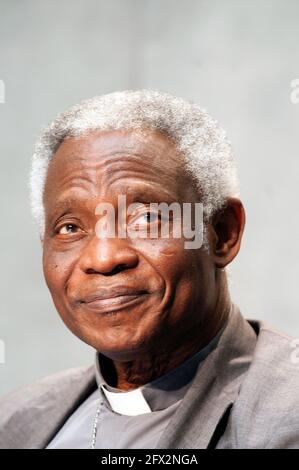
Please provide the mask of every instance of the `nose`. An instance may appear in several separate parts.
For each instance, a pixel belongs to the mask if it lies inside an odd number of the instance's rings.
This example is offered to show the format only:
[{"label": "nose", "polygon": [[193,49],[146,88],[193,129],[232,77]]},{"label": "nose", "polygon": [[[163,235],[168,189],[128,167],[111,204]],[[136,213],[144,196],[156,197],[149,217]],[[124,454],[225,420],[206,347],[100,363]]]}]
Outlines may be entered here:
[{"label": "nose", "polygon": [[134,249],[127,243],[125,239],[111,238],[99,239],[95,236],[85,248],[80,258],[80,268],[87,274],[92,274],[97,273],[108,276],[116,274],[124,270],[134,268],[138,263],[138,255]]}]

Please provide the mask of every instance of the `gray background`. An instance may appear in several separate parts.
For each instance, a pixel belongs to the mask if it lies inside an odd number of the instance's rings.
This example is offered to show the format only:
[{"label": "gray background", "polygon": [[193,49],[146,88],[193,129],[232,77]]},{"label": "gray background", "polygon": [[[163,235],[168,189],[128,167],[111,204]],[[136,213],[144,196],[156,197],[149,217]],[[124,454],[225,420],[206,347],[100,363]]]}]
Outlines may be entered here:
[{"label": "gray background", "polygon": [[245,316],[265,319],[288,333],[299,337],[298,298],[298,244],[299,221],[297,209],[299,105],[290,103],[290,81],[299,76],[299,0],[183,0],[78,0],[24,1],[0,0],[0,77],[6,84],[6,103],[0,104],[1,206],[1,295],[0,338],[5,342],[6,362],[0,365],[0,394],[40,377],[68,367],[91,363],[94,351],[68,332],[55,310],[42,277],[40,244],[31,217],[28,204],[27,177],[33,145],[40,128],[51,120],[57,113],[84,98],[121,89],[147,87],[167,91],[199,102],[226,128],[238,159],[243,198],[247,211],[247,227],[241,252],[231,268],[231,287],[233,299],[239,304]]}]

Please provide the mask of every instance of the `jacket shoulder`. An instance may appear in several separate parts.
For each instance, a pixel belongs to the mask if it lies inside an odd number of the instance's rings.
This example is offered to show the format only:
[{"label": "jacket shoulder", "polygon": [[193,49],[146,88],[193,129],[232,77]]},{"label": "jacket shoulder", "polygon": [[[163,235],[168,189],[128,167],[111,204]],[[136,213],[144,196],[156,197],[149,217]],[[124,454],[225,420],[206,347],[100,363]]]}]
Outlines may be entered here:
[{"label": "jacket shoulder", "polygon": [[26,385],[7,393],[0,398],[0,422],[11,407],[29,406],[51,394],[58,388],[71,386],[73,380],[75,380],[87,371],[89,367],[84,366],[82,367],[77,367],[63,370],[41,378],[35,381],[30,384]]},{"label": "jacket shoulder", "polygon": [[[36,381],[31,384],[4,395],[0,400],[0,448],[10,448],[14,445],[18,448],[33,448],[38,447],[38,433],[44,434],[46,440],[47,433],[59,426],[64,416],[68,414],[80,398],[89,390],[91,385],[94,381],[94,366],[84,366],[64,370],[60,372],[50,375]],[[36,425],[40,426],[39,431],[36,431]]]},{"label": "jacket shoulder", "polygon": [[229,425],[234,439],[234,446],[238,448],[284,448],[299,447],[299,341],[292,337],[277,330],[263,322],[249,321],[258,332],[258,339],[251,364],[242,384],[239,395],[232,409]]}]

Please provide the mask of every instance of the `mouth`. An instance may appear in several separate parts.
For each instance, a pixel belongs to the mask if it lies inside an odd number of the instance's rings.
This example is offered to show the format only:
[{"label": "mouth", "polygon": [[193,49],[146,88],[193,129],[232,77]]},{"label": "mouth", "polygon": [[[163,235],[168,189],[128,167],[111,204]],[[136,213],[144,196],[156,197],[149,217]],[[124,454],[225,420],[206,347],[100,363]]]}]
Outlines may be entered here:
[{"label": "mouth", "polygon": [[138,292],[122,293],[118,293],[107,295],[93,295],[86,299],[80,302],[82,306],[88,310],[94,311],[101,314],[108,315],[113,315],[117,312],[125,310],[143,301],[148,294],[148,293],[144,291]]}]

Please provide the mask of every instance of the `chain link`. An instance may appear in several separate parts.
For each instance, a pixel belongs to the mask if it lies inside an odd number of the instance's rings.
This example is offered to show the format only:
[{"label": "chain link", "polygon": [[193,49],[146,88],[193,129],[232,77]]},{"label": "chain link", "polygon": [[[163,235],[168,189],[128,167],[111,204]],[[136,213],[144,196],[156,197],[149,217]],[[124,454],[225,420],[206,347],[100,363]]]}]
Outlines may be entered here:
[{"label": "chain link", "polygon": [[96,440],[98,428],[98,424],[99,416],[103,403],[101,400],[99,404],[97,407],[94,419],[92,432],[92,436],[90,445],[90,449],[95,449]]}]

